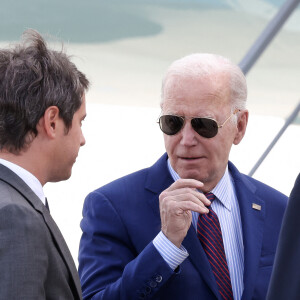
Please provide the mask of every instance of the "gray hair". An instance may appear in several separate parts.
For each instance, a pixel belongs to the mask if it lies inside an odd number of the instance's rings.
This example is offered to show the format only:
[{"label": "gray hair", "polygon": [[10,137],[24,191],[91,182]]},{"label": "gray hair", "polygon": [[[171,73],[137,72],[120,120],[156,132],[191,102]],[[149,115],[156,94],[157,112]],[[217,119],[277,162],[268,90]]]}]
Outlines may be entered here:
[{"label": "gray hair", "polygon": [[163,105],[165,90],[168,80],[172,78],[185,76],[202,78],[204,77],[213,82],[215,77],[221,74],[228,74],[230,78],[231,101],[232,111],[236,109],[242,110],[246,108],[247,90],[247,86],[245,76],[239,67],[226,58],[215,54],[200,53],[196,53],[184,57],[173,62],[168,69],[162,81],[161,96],[161,108]]}]

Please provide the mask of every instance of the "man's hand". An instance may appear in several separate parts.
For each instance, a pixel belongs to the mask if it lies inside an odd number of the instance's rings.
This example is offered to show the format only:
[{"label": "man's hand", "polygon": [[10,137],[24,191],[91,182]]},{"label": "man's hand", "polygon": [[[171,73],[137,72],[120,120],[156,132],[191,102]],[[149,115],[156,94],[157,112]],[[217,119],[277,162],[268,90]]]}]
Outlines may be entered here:
[{"label": "man's hand", "polygon": [[167,189],[162,192],[159,197],[160,213],[162,227],[162,231],[167,238],[175,245],[179,248],[183,240],[184,239],[191,224],[192,216],[191,210],[203,214],[207,213],[210,211],[205,207],[211,204],[209,200],[201,193],[197,190],[204,186],[202,182],[192,179],[180,179],[175,182]]}]

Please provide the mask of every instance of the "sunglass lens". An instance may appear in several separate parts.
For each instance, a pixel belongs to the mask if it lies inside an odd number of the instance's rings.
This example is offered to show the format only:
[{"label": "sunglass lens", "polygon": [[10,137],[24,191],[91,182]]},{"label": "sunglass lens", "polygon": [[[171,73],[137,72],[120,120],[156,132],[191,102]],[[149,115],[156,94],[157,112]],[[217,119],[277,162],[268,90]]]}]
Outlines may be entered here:
[{"label": "sunglass lens", "polygon": [[216,122],[214,120],[206,118],[195,118],[191,120],[191,122],[192,126],[197,133],[201,136],[206,138],[210,138],[215,137],[218,131],[218,126]]},{"label": "sunglass lens", "polygon": [[159,124],[161,129],[165,134],[170,135],[174,135],[179,132],[183,125],[184,121],[183,119],[177,116],[169,115],[164,115],[159,118]]}]

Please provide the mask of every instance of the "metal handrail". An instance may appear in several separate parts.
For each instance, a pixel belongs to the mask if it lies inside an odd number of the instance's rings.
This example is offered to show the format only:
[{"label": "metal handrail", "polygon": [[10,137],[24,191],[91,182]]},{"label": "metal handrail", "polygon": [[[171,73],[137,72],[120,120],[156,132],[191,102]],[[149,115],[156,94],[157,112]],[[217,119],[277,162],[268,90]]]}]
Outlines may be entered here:
[{"label": "metal handrail", "polygon": [[300,2],[300,0],[287,0],[282,6],[279,10],[275,17],[271,20],[267,26],[248,51],[244,57],[239,64],[240,67],[244,73],[246,75],[256,61],[261,55],[265,49],[269,44],[282,27],[291,14],[296,8]]},{"label": "metal handrail", "polygon": [[251,176],[252,176],[272,149],[288,127],[295,119],[299,113],[300,111],[300,100],[296,107],[286,121],[284,125],[280,130],[278,133],[267,148],[259,159],[251,170],[248,175]]},{"label": "metal handrail", "polygon": [[[297,7],[300,2],[300,0],[287,0],[282,6],[277,13],[251,47],[246,54],[239,64],[240,67],[244,73],[246,75],[263,52],[270,43],[274,37],[279,31],[282,27],[291,14]],[[251,170],[248,175],[252,176],[257,169],[261,164],[266,157],[287,128],[294,120],[297,116],[299,112],[300,108],[300,101],[296,106],[292,113],[288,117],[284,125]]]}]

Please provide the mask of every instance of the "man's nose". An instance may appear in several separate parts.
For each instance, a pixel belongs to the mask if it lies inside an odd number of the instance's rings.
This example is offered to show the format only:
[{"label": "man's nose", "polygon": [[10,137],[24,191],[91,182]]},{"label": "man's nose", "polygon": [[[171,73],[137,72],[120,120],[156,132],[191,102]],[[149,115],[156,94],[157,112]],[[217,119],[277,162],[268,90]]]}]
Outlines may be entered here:
[{"label": "man's nose", "polygon": [[186,120],[184,125],[181,131],[181,144],[185,146],[193,146],[197,144],[197,133],[193,128],[190,120]]},{"label": "man's nose", "polygon": [[84,146],[86,142],[85,138],[82,132],[81,135],[80,146]]}]

